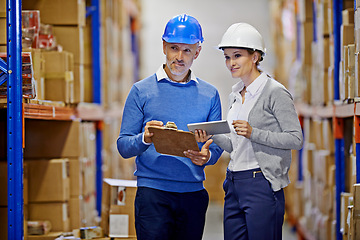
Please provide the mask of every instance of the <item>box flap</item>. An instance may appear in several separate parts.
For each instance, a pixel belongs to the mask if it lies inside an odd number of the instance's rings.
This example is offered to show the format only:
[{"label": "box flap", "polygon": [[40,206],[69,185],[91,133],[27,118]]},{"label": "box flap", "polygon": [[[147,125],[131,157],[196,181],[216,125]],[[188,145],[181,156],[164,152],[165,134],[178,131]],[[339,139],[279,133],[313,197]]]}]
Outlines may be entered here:
[{"label": "box flap", "polygon": [[105,182],[110,185],[113,186],[117,186],[132,187],[136,187],[137,185],[137,181],[135,180],[129,180],[117,179],[105,178],[104,181]]}]

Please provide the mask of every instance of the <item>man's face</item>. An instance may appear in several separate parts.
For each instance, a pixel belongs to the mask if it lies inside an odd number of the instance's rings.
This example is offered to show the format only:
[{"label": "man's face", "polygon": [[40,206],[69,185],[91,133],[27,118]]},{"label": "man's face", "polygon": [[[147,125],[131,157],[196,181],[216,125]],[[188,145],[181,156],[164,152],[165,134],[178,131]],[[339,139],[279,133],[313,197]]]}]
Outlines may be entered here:
[{"label": "man's face", "polygon": [[194,44],[172,43],[168,43],[163,40],[163,51],[166,56],[166,65],[165,70],[171,79],[175,81],[183,81],[187,75],[190,68],[192,66],[193,60],[197,58],[201,50],[201,45],[200,47],[198,43]]}]

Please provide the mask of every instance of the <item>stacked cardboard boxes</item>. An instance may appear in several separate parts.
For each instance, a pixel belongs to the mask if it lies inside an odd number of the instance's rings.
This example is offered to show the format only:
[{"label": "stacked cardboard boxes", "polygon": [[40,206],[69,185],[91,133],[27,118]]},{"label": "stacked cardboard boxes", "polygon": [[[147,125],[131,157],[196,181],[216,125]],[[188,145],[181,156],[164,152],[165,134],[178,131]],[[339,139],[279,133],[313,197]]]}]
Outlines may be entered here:
[{"label": "stacked cardboard boxes", "polygon": [[52,30],[56,40],[57,44],[61,45],[65,51],[67,51],[73,54],[74,68],[73,70],[74,74],[74,91],[73,102],[84,102],[84,73],[83,69],[84,59],[84,32],[86,12],[86,7],[85,0],[75,1],[70,0],[62,1],[58,0],[54,1],[50,0],[26,0],[22,2],[22,8],[28,10],[40,10],[41,23],[52,25]]},{"label": "stacked cardboard boxes", "polygon": [[[341,117],[339,122],[334,108],[338,104],[346,104],[355,100],[359,97],[359,67],[360,17],[359,13],[360,1],[355,1],[356,5],[354,9],[354,1],[346,0],[342,1],[342,16],[336,16],[342,18],[342,24],[339,28],[340,32],[340,49],[334,49],[334,1],[322,0],[317,1],[301,0],[295,6],[295,17],[300,23],[300,30],[296,40],[300,42],[299,55],[301,62],[301,71],[297,73],[296,86],[305,85],[304,91],[296,91],[294,98],[310,105],[314,111],[325,106],[329,106],[330,117],[315,112],[310,114],[299,110],[303,116],[304,146],[301,152],[297,152],[295,167],[302,167],[302,175],[298,175],[301,171],[291,172],[297,176],[291,176],[295,181],[286,190],[287,198],[295,200],[296,204],[287,204],[287,211],[296,218],[294,222],[302,226],[298,229],[303,229],[316,239],[337,239],[336,207],[340,202],[337,202],[335,188],[335,167],[334,163],[335,145],[335,138],[344,138],[344,154],[343,158],[344,170],[344,191],[341,197],[341,214],[340,222],[343,239],[355,239],[356,233],[356,184],[356,152],[355,147],[357,142],[354,138],[358,126],[351,113],[349,117]],[[340,61],[339,66],[335,66],[334,51],[340,51]],[[339,67],[339,79],[334,79],[334,67]],[[338,102],[334,103],[335,91],[339,91],[340,98]],[[338,81],[339,89],[334,89],[334,81]],[[341,128],[341,132],[336,130]]]},{"label": "stacked cardboard boxes", "polygon": [[[69,187],[65,194],[66,198],[58,199],[57,203],[61,202],[61,204],[56,204],[53,202],[44,204],[37,201],[29,209],[29,215],[33,221],[40,216],[34,214],[46,213],[46,207],[54,209],[63,210],[63,214],[57,215],[57,220],[65,219],[65,210],[67,213],[66,227],[53,229],[56,231],[70,231],[81,227],[97,225],[97,213],[95,207],[96,194],[95,185],[95,143],[96,139],[94,122],[66,121],[56,121],[26,120],[25,140],[26,144],[24,154],[26,162],[34,163],[50,164],[53,158],[57,158],[66,159],[67,171],[62,176],[68,175],[65,180],[61,178],[55,179],[55,174],[51,174],[52,178],[48,180],[44,179],[47,176],[45,170],[39,174],[40,167],[34,167],[34,171],[37,172],[37,184],[32,183],[31,188],[36,196],[40,193],[38,189],[41,184],[45,184],[43,193],[53,195],[49,186],[61,185]],[[47,219],[36,219],[38,220],[45,220]]]},{"label": "stacked cardboard boxes", "polygon": [[339,79],[340,95],[340,99],[353,99],[355,96],[355,70],[355,56],[354,33],[354,13],[353,9],[345,9],[342,16],[343,22],[341,26],[341,59],[340,64],[341,74]]},{"label": "stacked cardboard boxes", "polygon": [[[104,139],[104,148],[109,152],[108,156],[104,162],[108,162],[108,177],[113,177],[133,179],[134,161],[121,159],[117,151],[115,141],[119,132],[121,114],[117,113],[106,118],[106,124],[102,122],[81,122],[81,120],[67,121],[50,121],[26,119],[24,125],[25,139],[24,160],[32,165],[31,184],[32,200],[25,208],[32,220],[51,219],[54,231],[68,231],[84,226],[90,226],[99,224],[95,207],[95,152],[96,128],[101,129],[106,125],[107,130],[105,134],[109,139]],[[37,12],[41,23],[39,35],[40,40],[41,31],[49,33],[47,40],[57,41],[57,47],[48,43],[44,49],[30,48],[22,48],[33,56],[34,77],[36,81],[37,100],[61,101],[72,106],[81,102],[93,102],[92,91],[92,59],[90,19],[85,19],[86,5],[85,0],[22,0],[22,7],[23,11]],[[121,111],[121,107],[132,84],[138,80],[138,53],[139,6],[137,1],[114,1],[101,1],[102,16],[101,23],[102,44],[101,48],[102,80],[102,106],[114,112]],[[5,31],[0,31],[0,48],[6,53],[6,6],[6,1],[0,0],[0,26]],[[52,194],[53,189],[58,189],[61,195]],[[34,175],[35,168],[38,173],[41,168],[41,174]],[[65,173],[64,168],[55,166],[62,166],[67,165]],[[49,180],[49,172],[52,176]]]},{"label": "stacked cardboard boxes", "polygon": [[29,176],[29,203],[28,208],[29,216],[29,220],[34,221],[43,221],[47,220],[50,221],[53,231],[70,231],[69,208],[68,202],[70,197],[69,161],[68,159],[52,159],[50,160],[46,159],[44,160],[29,160],[27,161]]}]

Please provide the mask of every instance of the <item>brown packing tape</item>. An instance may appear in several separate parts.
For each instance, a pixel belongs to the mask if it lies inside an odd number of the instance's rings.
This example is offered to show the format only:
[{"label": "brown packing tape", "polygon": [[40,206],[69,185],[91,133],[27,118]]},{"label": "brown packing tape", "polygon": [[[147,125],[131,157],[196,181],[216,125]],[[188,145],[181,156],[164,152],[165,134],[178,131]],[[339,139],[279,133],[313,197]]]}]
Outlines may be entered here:
[{"label": "brown packing tape", "polygon": [[70,82],[74,81],[74,76],[73,71],[68,71],[66,72],[65,73],[65,80]]},{"label": "brown packing tape", "polygon": [[64,78],[66,82],[67,81],[69,81],[70,82],[74,80],[74,76],[72,71],[64,71],[66,72],[61,72],[55,73],[57,72],[51,73],[45,73],[45,79],[55,79]]}]

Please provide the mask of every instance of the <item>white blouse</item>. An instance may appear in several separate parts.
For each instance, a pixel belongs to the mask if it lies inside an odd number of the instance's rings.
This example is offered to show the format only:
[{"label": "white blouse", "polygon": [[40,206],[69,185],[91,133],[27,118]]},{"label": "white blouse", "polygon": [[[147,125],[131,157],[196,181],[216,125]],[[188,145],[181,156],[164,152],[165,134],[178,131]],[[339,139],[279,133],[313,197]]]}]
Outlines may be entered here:
[{"label": "white blouse", "polygon": [[265,73],[261,73],[261,75],[257,78],[246,88],[245,97],[244,103],[242,103],[242,97],[240,91],[245,87],[242,81],[239,82],[232,87],[232,92],[235,96],[235,100],[230,107],[227,117],[227,120],[230,126],[231,131],[230,133],[230,137],[232,144],[233,150],[230,155],[230,161],[228,167],[229,171],[239,171],[252,169],[259,168],[259,165],[254,153],[250,140],[243,136],[237,135],[232,124],[234,120],[243,120],[248,121],[248,117],[250,112],[260,95],[265,85],[268,78]]}]

